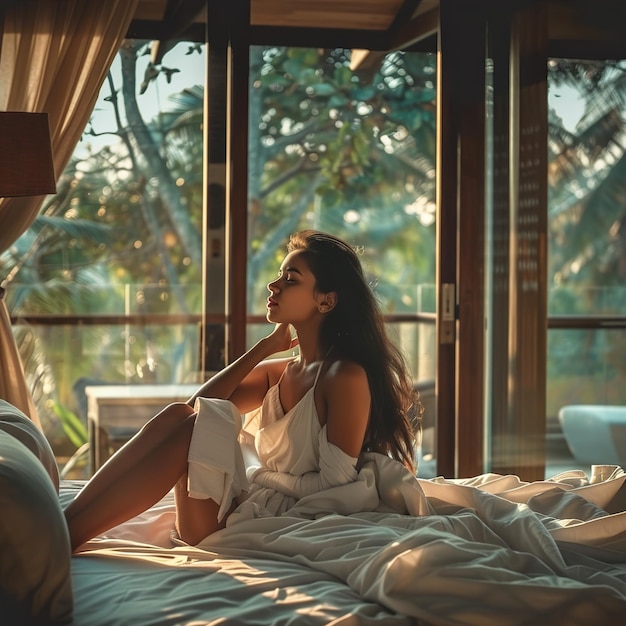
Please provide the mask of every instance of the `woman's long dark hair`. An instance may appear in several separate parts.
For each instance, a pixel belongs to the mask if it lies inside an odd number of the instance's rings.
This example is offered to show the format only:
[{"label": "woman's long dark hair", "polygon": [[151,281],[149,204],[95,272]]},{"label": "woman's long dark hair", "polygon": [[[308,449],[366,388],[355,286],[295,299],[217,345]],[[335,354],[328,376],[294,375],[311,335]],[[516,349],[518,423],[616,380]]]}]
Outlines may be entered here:
[{"label": "woman's long dark hair", "polygon": [[372,291],[366,281],[360,261],[352,247],[337,237],[316,231],[307,230],[293,234],[289,240],[288,251],[300,250],[315,277],[317,290],[323,293],[337,292],[337,304],[324,318],[320,331],[320,343],[324,352],[332,348],[332,354],[338,358],[347,358],[361,365],[367,373],[371,394],[370,420],[365,449],[387,454],[406,465],[410,470],[415,471],[415,448],[420,430],[422,408],[403,357],[387,337],[382,314]]}]

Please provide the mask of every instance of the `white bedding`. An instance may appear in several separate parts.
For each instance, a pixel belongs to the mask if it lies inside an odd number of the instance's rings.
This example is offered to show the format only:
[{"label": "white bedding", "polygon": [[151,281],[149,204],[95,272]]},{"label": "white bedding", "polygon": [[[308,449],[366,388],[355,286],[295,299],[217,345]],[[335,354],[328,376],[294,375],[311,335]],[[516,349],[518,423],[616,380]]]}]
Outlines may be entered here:
[{"label": "white bedding", "polygon": [[[541,625],[626,624],[626,514],[621,512],[626,473],[615,467],[608,479],[591,483],[584,472],[572,471],[548,481],[525,483],[513,476],[486,475],[466,480],[413,480],[381,485],[380,511],[316,516],[315,511],[341,511],[346,505],[348,487],[332,489],[302,500],[287,516],[243,520],[207,538],[198,548],[173,544],[169,534],[173,524],[173,501],[171,494],[151,510],[87,544],[85,551],[73,558],[76,625],[127,624],[388,624]],[[66,503],[77,492],[78,483],[63,483],[61,498]],[[414,515],[395,513],[403,507]]]}]

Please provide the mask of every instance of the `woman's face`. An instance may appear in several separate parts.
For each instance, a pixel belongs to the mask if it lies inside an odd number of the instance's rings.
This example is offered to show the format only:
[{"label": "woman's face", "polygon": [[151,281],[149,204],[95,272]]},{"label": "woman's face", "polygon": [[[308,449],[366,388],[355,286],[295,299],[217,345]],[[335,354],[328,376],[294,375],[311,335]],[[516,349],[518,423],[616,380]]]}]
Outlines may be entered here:
[{"label": "woman's face", "polygon": [[324,294],[320,294],[316,289],[316,280],[307,263],[301,250],[294,250],[287,255],[280,267],[277,279],[267,285],[270,295],[267,301],[267,320],[274,323],[287,323],[296,324],[299,322],[308,321],[321,314],[319,308],[324,299]]}]

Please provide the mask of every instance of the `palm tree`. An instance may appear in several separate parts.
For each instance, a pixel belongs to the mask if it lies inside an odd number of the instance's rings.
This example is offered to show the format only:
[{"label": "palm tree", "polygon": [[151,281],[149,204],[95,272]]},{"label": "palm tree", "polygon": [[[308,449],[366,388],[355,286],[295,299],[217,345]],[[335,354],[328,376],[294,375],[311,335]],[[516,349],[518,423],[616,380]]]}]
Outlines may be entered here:
[{"label": "palm tree", "polygon": [[[549,77],[553,90],[565,86],[575,89],[584,104],[583,114],[573,130],[566,130],[560,118],[552,111],[549,121],[549,281],[554,287],[550,300],[550,311],[556,314],[588,314],[593,313],[622,314],[626,307],[626,211],[626,153],[624,139],[624,116],[626,112],[626,77],[623,62],[588,62],[553,59],[549,65]],[[607,332],[568,330],[551,335],[549,370],[552,376],[599,376],[604,381],[625,376],[623,333],[613,333],[609,341]]]},{"label": "palm tree", "polygon": [[626,277],[626,157],[624,139],[624,116],[626,112],[626,75],[621,63],[576,62],[559,60],[550,64],[550,77],[555,87],[565,84],[575,87],[585,101],[585,111],[574,132],[567,132],[554,114],[550,119],[549,166],[549,217],[551,241],[554,254],[551,261],[551,274],[558,283],[581,283],[608,286],[624,285]]},{"label": "palm tree", "polygon": [[[434,57],[393,53],[367,71],[355,72],[349,69],[349,51],[274,49],[255,49],[251,65],[250,110],[250,215],[249,302],[263,301],[255,293],[275,273],[275,256],[289,233],[309,223],[365,244],[364,260],[374,282],[383,263],[393,279],[378,288],[390,311],[416,310],[414,285],[434,279],[434,164],[435,160]],[[113,113],[114,127],[105,131],[117,140],[83,158],[75,157],[61,177],[58,194],[50,199],[32,229],[18,243],[23,264],[13,265],[12,280],[29,286],[14,290],[14,303],[27,304],[29,312],[120,313],[124,302],[123,284],[167,284],[169,300],[149,299],[145,289],[140,310],[168,312],[169,303],[175,301],[182,311],[195,310],[201,294],[190,300],[184,285],[201,283],[200,241],[203,182],[202,149],[203,87],[191,86],[172,97],[168,109],[146,123],[137,104],[137,61],[145,49],[145,42],[127,42],[121,51],[122,83],[118,86],[110,74],[106,100]],[[88,334],[101,378],[132,377],[143,357],[142,348],[130,354],[115,352],[109,333],[93,330]],[[74,359],[47,380],[47,395],[55,389],[65,405],[73,382],[88,369],[80,359]],[[171,346],[184,359],[185,338],[155,335],[155,343]],[[150,81],[173,70],[160,66],[151,68]],[[66,329],[65,346],[74,341],[74,329]],[[97,135],[92,125],[88,127],[85,136]],[[105,353],[111,353],[110,362],[99,362]],[[55,354],[51,343],[42,353]],[[54,298],[44,297],[54,287]]]},{"label": "palm tree", "polygon": [[[111,94],[106,98],[112,109],[116,127],[105,132],[118,140],[84,157],[75,155],[59,178],[56,195],[49,197],[31,228],[0,259],[0,268],[6,268],[9,304],[15,316],[25,309],[30,314],[122,314],[126,308],[123,283],[158,284],[166,280],[171,298],[166,302],[176,302],[183,313],[196,306],[181,286],[184,282],[199,284],[201,268],[200,229],[191,221],[201,222],[202,174],[202,133],[202,102],[192,86],[187,97],[179,93],[168,113],[145,124],[137,106],[133,67],[143,47],[137,43],[128,43],[122,53],[123,69],[122,103],[111,73],[106,81]],[[109,328],[44,327],[36,332],[21,324],[16,331],[23,359],[42,420],[53,442],[60,430],[49,399],[56,398],[64,407],[73,403],[71,392],[74,382],[86,373],[113,381],[137,370],[139,363],[130,363],[124,350],[114,348]],[[54,359],[59,346],[71,349],[79,341],[75,355],[86,353],[97,356],[88,368],[81,358]],[[174,364],[185,355],[185,339],[170,333],[166,340],[173,344],[169,350]],[[163,305],[158,297],[139,305],[153,312]],[[186,137],[187,159],[181,156],[181,137]],[[84,135],[97,135],[90,124]],[[122,105],[130,121],[122,122]],[[197,262],[183,262],[186,256]],[[108,354],[108,366],[101,355]],[[145,330],[149,342],[151,330]],[[147,288],[142,296],[148,299]]]}]

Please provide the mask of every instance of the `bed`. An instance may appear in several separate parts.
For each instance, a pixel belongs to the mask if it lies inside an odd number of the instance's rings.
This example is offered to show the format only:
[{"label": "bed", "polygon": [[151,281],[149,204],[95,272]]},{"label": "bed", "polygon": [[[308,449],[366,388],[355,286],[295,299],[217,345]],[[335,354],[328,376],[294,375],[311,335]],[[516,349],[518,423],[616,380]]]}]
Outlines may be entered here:
[{"label": "bed", "polygon": [[[90,542],[72,561],[75,625],[94,626],[109,624],[272,624],[473,624],[481,626],[492,624],[626,624],[626,514],[606,512],[618,505],[625,476],[620,467],[603,467],[605,475],[591,483],[584,472],[572,471],[541,483],[526,484],[511,476],[487,475],[457,482],[437,479],[419,481],[402,496],[422,508],[421,515],[403,515],[389,511],[346,515],[328,514],[311,520],[302,515],[250,520],[219,532],[197,547],[175,545],[169,536],[173,521],[173,502],[171,494],[145,514]],[[68,503],[80,486],[80,482],[62,483],[61,503]]]},{"label": "bed", "polygon": [[[363,467],[364,480],[386,477],[378,483],[379,501],[358,513],[342,514],[346,496],[341,486],[306,498],[286,515],[244,520],[212,535],[196,548],[181,544],[171,537],[174,511],[172,493],[143,514],[90,541],[70,559],[61,534],[37,547],[37,557],[48,549],[51,558],[38,560],[55,566],[47,577],[64,570],[68,585],[56,580],[53,605],[57,607],[57,622],[81,626],[246,624],[264,626],[285,624],[398,625],[414,624],[513,625],[589,625],[626,623],[626,512],[626,473],[618,466],[595,466],[587,472],[572,470],[545,481],[526,483],[516,477],[489,474],[461,480],[419,479],[404,473],[399,481],[388,472],[379,472],[388,460],[380,460]],[[52,487],[58,514],[82,486],[81,481],[61,481],[58,497]],[[44,534],[57,526],[49,512],[38,533]],[[20,550],[25,542],[18,542],[12,550]],[[33,565],[36,559],[32,550],[28,557]],[[40,521],[41,513],[28,518]]]}]

